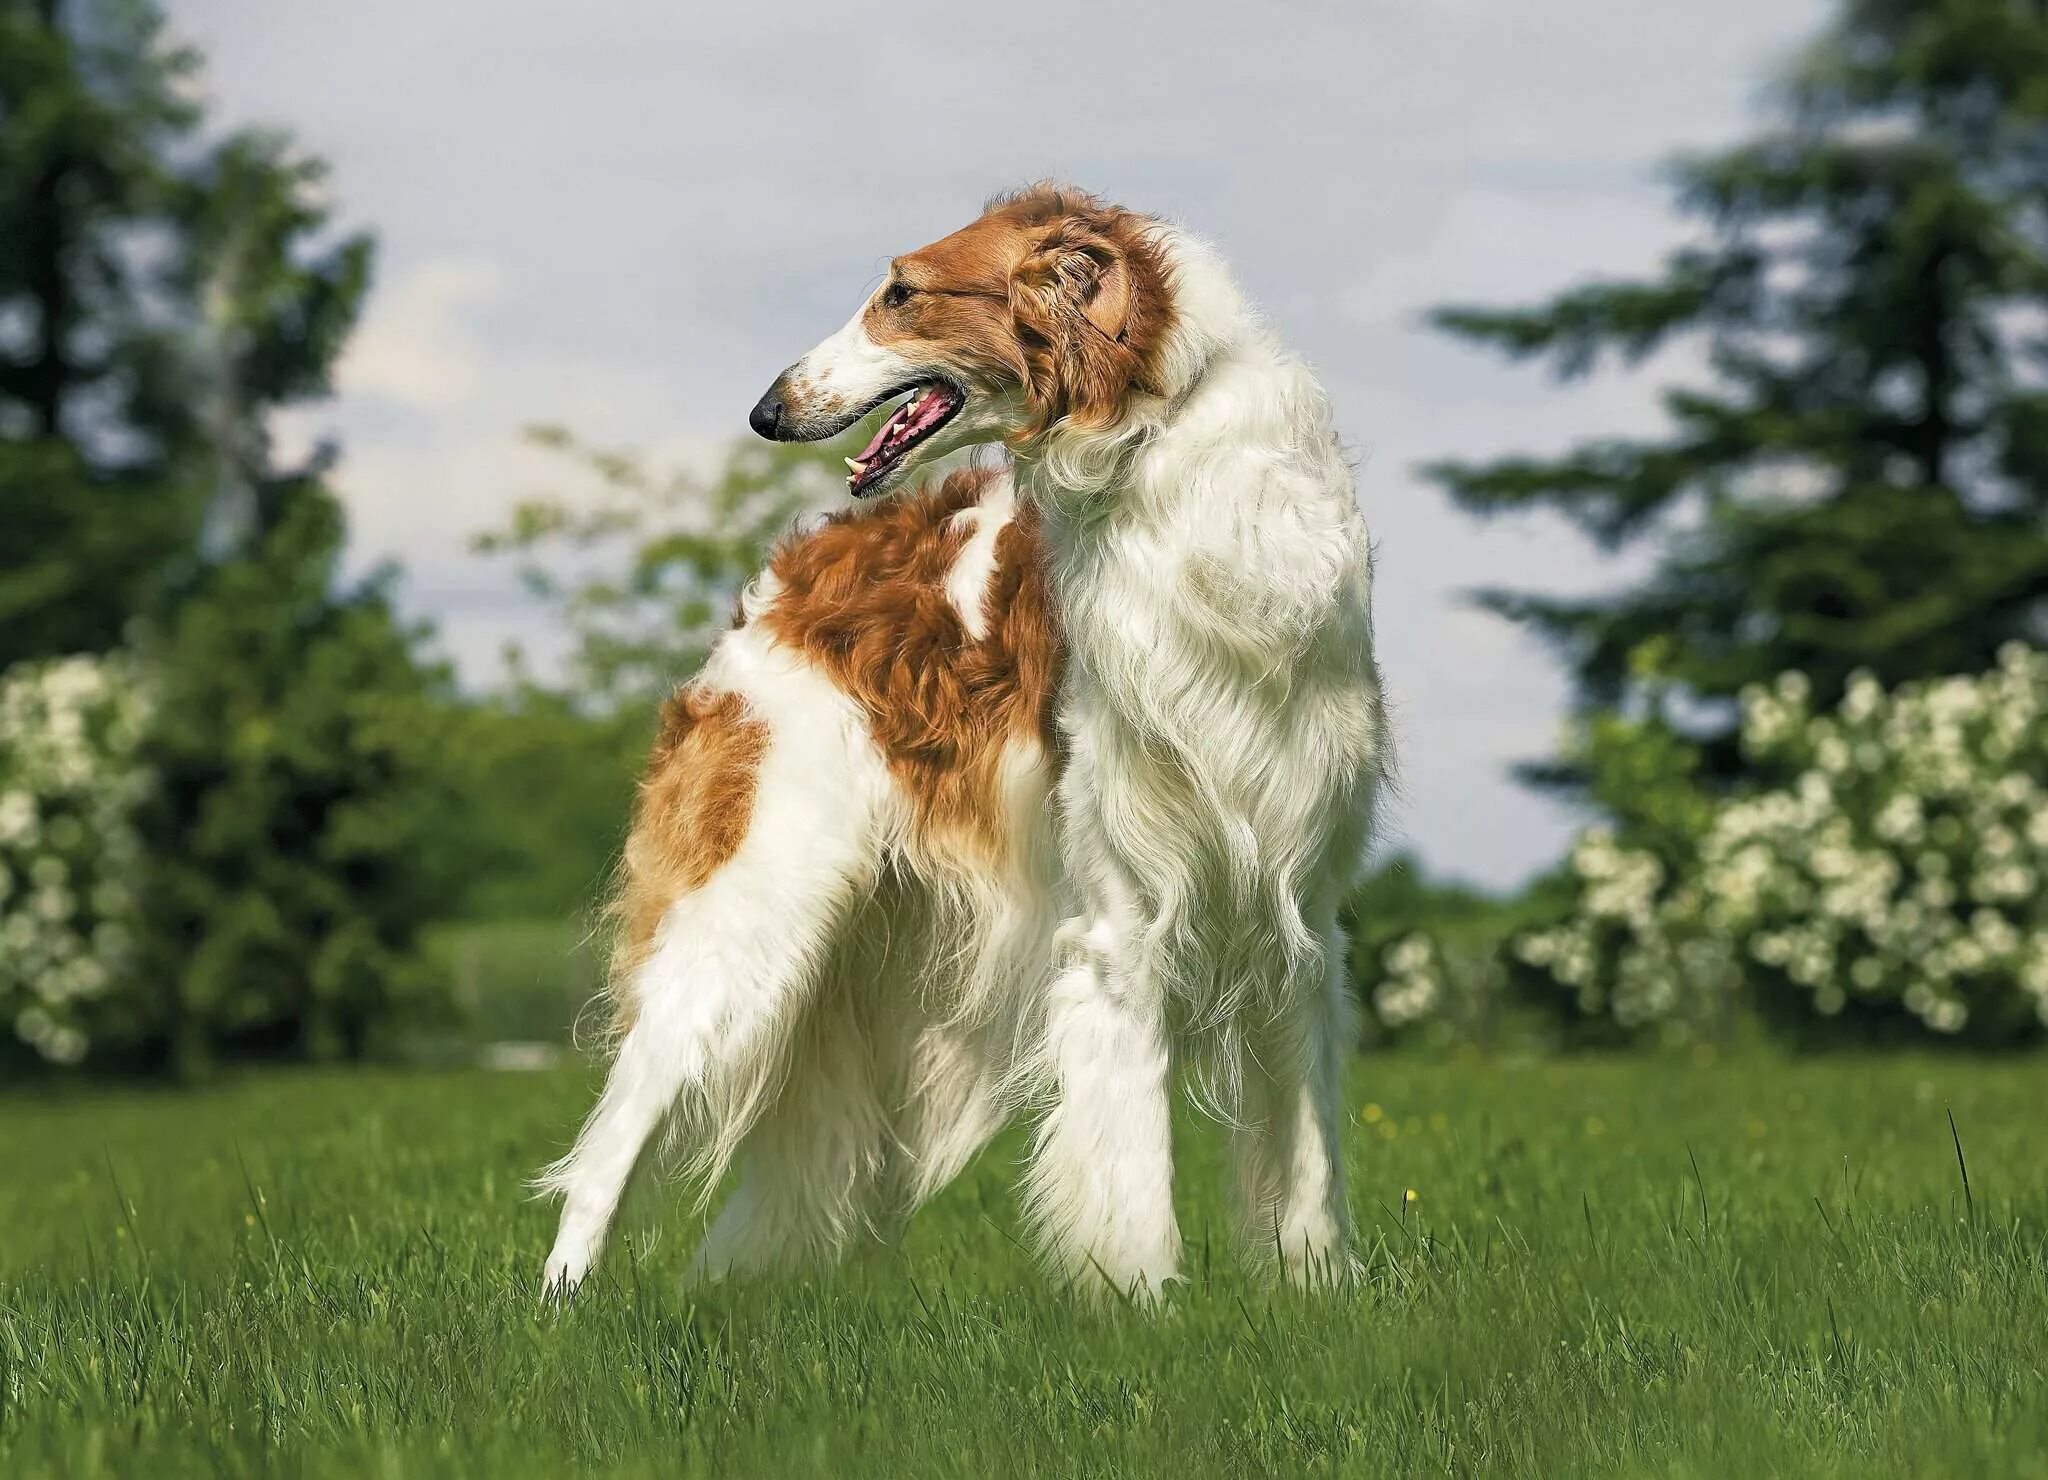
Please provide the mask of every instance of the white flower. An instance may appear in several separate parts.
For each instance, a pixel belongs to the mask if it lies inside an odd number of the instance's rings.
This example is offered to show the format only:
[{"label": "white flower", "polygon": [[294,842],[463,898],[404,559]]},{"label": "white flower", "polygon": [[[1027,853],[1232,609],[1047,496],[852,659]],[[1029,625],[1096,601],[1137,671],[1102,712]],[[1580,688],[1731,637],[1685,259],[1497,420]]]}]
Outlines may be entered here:
[{"label": "white flower", "polygon": [[1572,849],[1576,913],[1556,928],[1523,934],[1511,944],[1515,957],[1573,991],[1583,1009],[1609,1011],[1619,1023],[1675,1022],[1746,977],[1764,991],[1801,990],[1821,1014],[1843,1011],[1851,990],[1867,1000],[1896,1001],[1937,1033],[1961,1032],[1975,1003],[2016,992],[2048,1024],[2048,713],[2048,654],[2008,643],[1994,673],[1905,684],[1888,694],[1868,674],[1854,674],[1833,714],[1810,712],[1811,685],[1797,673],[1742,692],[1742,746],[1758,762],[1805,768],[1784,785],[1732,797],[1720,806],[1694,854],[1677,867],[1598,828],[1587,831]]},{"label": "white flower", "polygon": [[1964,1004],[1953,999],[1943,998],[1932,1001],[1922,1016],[1929,1026],[1939,1032],[1950,1034],[1957,1032],[1965,1025],[1968,1014]]},{"label": "white flower", "polygon": [[1434,958],[1434,947],[1428,936],[1417,932],[1404,937],[1387,951],[1384,958],[1388,970],[1396,976],[1424,970]]},{"label": "white flower", "polygon": [[0,795],[0,845],[15,847],[27,846],[33,842],[38,820],[34,798],[27,791],[11,790]]},{"label": "white flower", "polygon": [[1864,724],[1878,714],[1883,704],[1884,696],[1882,688],[1867,670],[1857,670],[1848,681],[1840,712],[1845,722],[1856,725]]},{"label": "white flower", "polygon": [[16,1036],[51,1063],[76,1063],[90,1047],[81,1006],[114,990],[132,955],[137,903],[121,878],[139,850],[131,813],[151,784],[138,759],[148,709],[131,663],[118,656],[20,665],[0,675],[0,1016],[12,1021]]},{"label": "white flower", "polygon": [[1924,833],[1925,822],[1923,809],[1919,797],[1910,793],[1903,792],[1893,795],[1879,812],[1873,822],[1874,829],[1880,838],[1897,843],[1913,843]]}]

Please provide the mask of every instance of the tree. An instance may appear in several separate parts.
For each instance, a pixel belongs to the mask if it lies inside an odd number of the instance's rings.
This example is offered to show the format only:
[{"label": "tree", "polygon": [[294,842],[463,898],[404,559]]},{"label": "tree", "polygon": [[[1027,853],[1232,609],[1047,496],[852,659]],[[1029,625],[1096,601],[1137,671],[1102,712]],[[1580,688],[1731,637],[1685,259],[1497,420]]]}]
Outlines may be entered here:
[{"label": "tree", "polygon": [[460,837],[442,740],[454,706],[449,675],[419,657],[421,633],[398,619],[384,581],[342,582],[343,511],[326,484],[331,448],[293,464],[279,458],[267,431],[274,411],[322,395],[368,285],[373,253],[367,236],[335,232],[321,194],[323,169],[279,135],[248,130],[209,140],[188,91],[197,58],[163,42],[159,13],[145,0],[0,0],[0,492],[7,497],[0,548],[0,666],[29,655],[129,648],[149,719],[137,753],[151,784],[135,816],[138,943],[129,969],[90,1002],[92,1051],[192,1068],[218,1052],[278,1048],[316,1056],[365,1051],[381,1028],[438,1000],[417,936],[451,899],[450,849]]},{"label": "tree", "polygon": [[116,0],[5,0],[0,5],[0,521],[0,668],[21,657],[108,649],[120,640],[125,622],[192,553],[207,496],[197,464],[197,410],[182,393],[175,241],[191,196],[170,160],[192,146],[199,117],[180,91],[197,63],[190,53],[164,44],[152,9]]},{"label": "tree", "polygon": [[441,984],[420,947],[421,928],[443,918],[454,895],[463,820],[449,784],[450,681],[417,658],[418,634],[397,620],[381,583],[336,591],[342,522],[332,496],[311,482],[279,502],[279,515],[235,556],[215,562],[169,624],[145,643],[159,695],[146,749],[157,784],[141,815],[151,871],[145,897],[147,954],[132,1043],[188,1072],[217,1053],[284,1052],[315,1058],[364,1055],[382,1032],[439,1011]]},{"label": "tree", "polygon": [[178,285],[200,314],[191,332],[191,394],[201,411],[213,481],[203,554],[140,639],[159,693],[147,753],[159,783],[142,818],[153,870],[146,902],[147,979],[156,985],[137,1037],[187,1069],[217,1051],[282,1049],[316,1057],[365,1053],[376,1031],[438,1004],[438,983],[419,945],[420,929],[443,915],[452,897],[460,823],[447,779],[452,682],[417,653],[422,634],[397,618],[383,578],[348,587],[337,576],[345,532],[341,508],[323,481],[333,451],[319,448],[301,466],[280,465],[265,429],[273,409],[322,394],[370,279],[371,242],[361,235],[333,238],[318,192],[323,170],[277,137],[249,133],[228,139],[191,173]]},{"label": "tree", "polygon": [[[1580,375],[1610,356],[1632,362],[1683,340],[1703,347],[1709,382],[1665,392],[1666,436],[1589,442],[1559,457],[1440,463],[1429,471],[1462,506],[1482,514],[1539,506],[1554,508],[1609,547],[1648,542],[1660,551],[1653,574],[1622,594],[1577,601],[1510,590],[1482,592],[1482,603],[1538,630],[1564,653],[1585,709],[1659,701],[1662,718],[1704,744],[1709,776],[1736,768],[1734,696],[1784,670],[1805,672],[1820,705],[1832,704],[1859,668],[1888,685],[1923,675],[1987,670],[2002,642],[2048,637],[2048,303],[2048,10],[2036,0],[1846,0],[1841,16],[1788,77],[1778,128],[1739,147],[1676,165],[1679,204],[1708,228],[1648,282],[1591,282],[1530,310],[1443,307],[1434,320],[1448,332]],[[1539,780],[1581,780],[1570,763],[1530,768]]]},{"label": "tree", "polygon": [[[593,484],[584,496],[529,499],[516,505],[508,528],[479,535],[472,544],[479,554],[515,557],[522,584],[553,609],[574,640],[569,668],[560,685],[593,712],[652,707],[699,664],[728,622],[738,594],[797,516],[844,499],[841,451],[863,430],[859,427],[825,445],[739,441],[708,478],[688,468],[656,475],[630,454],[587,446],[562,427],[530,428],[529,440],[570,460]],[[517,651],[513,653],[515,675],[531,682]]]}]

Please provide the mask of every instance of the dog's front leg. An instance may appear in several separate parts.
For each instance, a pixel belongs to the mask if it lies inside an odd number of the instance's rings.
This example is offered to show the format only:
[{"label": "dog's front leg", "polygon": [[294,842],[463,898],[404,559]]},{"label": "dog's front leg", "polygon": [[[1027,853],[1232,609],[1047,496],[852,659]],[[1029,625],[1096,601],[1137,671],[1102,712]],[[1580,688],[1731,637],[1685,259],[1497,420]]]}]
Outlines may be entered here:
[{"label": "dog's front leg", "polygon": [[1344,936],[1332,923],[1323,933],[1322,958],[1301,983],[1280,988],[1292,1004],[1249,1042],[1250,1062],[1245,1066],[1246,1122],[1232,1136],[1244,1237],[1254,1254],[1276,1259],[1290,1282],[1308,1287],[1342,1284],[1356,1272],[1349,1244],[1349,1220],[1341,1151],[1343,1059],[1352,1038],[1350,1002],[1344,980]]},{"label": "dog's front leg", "polygon": [[1162,998],[1125,967],[1128,935],[1104,918],[1082,933],[1079,958],[1055,979],[1048,1004],[1046,1051],[1055,1098],[1038,1130],[1027,1185],[1027,1203],[1047,1252],[1062,1274],[1097,1293],[1118,1292],[1145,1303],[1156,1301],[1179,1270],[1181,1242],[1172,1204],[1170,1113],[1171,1056]]}]

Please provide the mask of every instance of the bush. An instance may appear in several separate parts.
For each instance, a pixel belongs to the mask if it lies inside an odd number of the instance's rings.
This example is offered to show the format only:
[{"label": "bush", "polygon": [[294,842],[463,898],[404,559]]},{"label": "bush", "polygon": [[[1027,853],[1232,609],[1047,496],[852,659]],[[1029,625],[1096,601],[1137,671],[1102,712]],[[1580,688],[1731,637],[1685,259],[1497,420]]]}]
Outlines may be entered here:
[{"label": "bush", "polygon": [[316,1059],[363,1056],[396,1031],[445,1016],[447,981],[421,946],[421,930],[447,913],[465,839],[451,776],[460,769],[447,674],[419,661],[418,634],[399,621],[379,583],[339,588],[340,510],[323,490],[306,487],[243,556],[213,565],[148,650],[159,702],[145,750],[158,782],[140,821],[152,869],[145,910],[147,952],[133,1047],[186,1071],[217,1054],[281,1053]]},{"label": "bush", "polygon": [[130,659],[80,656],[11,667],[0,678],[0,1009],[19,1043],[40,1059],[61,1065],[79,1062],[89,1048],[95,1008],[126,978],[135,959],[138,902],[134,884],[140,849],[134,814],[150,783],[139,753],[149,706]]},{"label": "bush", "polygon": [[445,675],[417,660],[416,635],[398,621],[377,584],[334,591],[339,513],[323,495],[308,493],[246,557],[221,561],[134,653],[18,665],[0,678],[0,1008],[30,1058],[65,1066],[85,1060],[192,1070],[218,1055],[360,1056],[409,1026],[447,1016],[446,973],[419,941],[423,927],[446,914],[464,838],[453,777],[462,767]]},{"label": "bush", "polygon": [[1591,828],[1579,837],[1569,858],[1569,882],[1574,892],[1570,912],[1558,923],[1514,937],[1510,948],[1515,963],[1541,987],[1568,994],[1561,1005],[1581,1040],[1629,1039],[1649,1033],[1666,1041],[1683,1041],[1725,1033],[1732,1022],[1738,988],[1729,942],[1696,928],[1690,893],[1672,884],[1673,874],[1653,850],[1622,846],[1608,828]]},{"label": "bush", "polygon": [[1574,908],[1566,919],[1514,941],[1516,960],[1570,994],[1580,1013],[1605,1016],[1621,1029],[1691,1037],[1747,999],[1769,1020],[1804,1033],[1839,1019],[1870,1029],[1923,1031],[1995,1045],[2037,1036],[2048,1015],[2048,655],[2011,643],[1989,674],[1907,683],[1888,693],[1867,675],[1857,675],[1832,713],[1814,713],[1804,677],[1795,673],[1742,694],[1742,746],[1761,783],[1717,805],[1690,855],[1674,868],[1658,852],[1591,830],[1573,852]]},{"label": "bush", "polygon": [[1527,1036],[1519,1017],[1502,946],[1509,936],[1559,907],[1552,888],[1541,884],[1512,899],[1501,899],[1465,886],[1429,879],[1412,859],[1398,855],[1377,867],[1353,894],[1344,916],[1350,940],[1350,978],[1367,1011],[1366,1035],[1373,1042],[1420,1040],[1437,1044],[1459,1041],[1494,1044],[1506,1036]]}]

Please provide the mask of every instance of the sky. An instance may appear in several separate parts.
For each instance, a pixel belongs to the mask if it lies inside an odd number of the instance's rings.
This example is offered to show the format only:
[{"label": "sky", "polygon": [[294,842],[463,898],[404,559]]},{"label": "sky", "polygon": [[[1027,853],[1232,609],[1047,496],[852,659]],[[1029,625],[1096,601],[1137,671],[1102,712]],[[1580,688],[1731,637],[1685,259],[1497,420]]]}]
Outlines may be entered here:
[{"label": "sky", "polygon": [[1416,472],[1427,459],[1557,450],[1580,438],[1656,427],[1655,379],[1611,376],[1562,387],[1428,330],[1423,313],[1440,301],[1524,303],[1589,276],[1640,274],[1683,238],[1658,167],[1675,152],[1724,144],[1755,124],[1771,79],[1826,16],[1817,0],[1317,0],[870,5],[830,0],[715,6],[660,0],[587,0],[576,8],[489,0],[167,0],[173,29],[209,57],[207,92],[222,125],[275,124],[330,163],[338,218],[379,238],[378,282],[328,402],[282,419],[280,441],[338,440],[354,567],[403,561],[403,598],[472,684],[492,682],[508,639],[546,660],[562,641],[508,570],[467,550],[521,496],[574,488],[520,430],[543,420],[668,466],[715,458],[776,372],[845,319],[895,255],[964,225],[993,190],[1055,177],[1185,225],[1219,245],[1273,325],[1322,375],[1359,468],[1361,503],[1380,549],[1375,611],[1403,778],[1382,847],[1413,850],[1431,870],[1507,887],[1557,858],[1579,818],[1511,781],[1511,763],[1554,748],[1569,695],[1542,646],[1466,600],[1487,584],[1595,592],[1641,568],[1641,556],[1607,559],[1551,515],[1473,522]]}]

